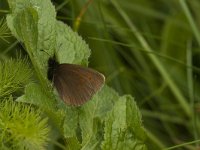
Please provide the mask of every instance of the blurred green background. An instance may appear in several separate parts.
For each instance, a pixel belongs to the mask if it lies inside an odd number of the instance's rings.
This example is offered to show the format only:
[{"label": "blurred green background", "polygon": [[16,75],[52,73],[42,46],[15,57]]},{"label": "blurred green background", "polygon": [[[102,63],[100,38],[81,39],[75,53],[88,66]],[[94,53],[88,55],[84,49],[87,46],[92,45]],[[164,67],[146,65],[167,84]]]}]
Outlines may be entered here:
[{"label": "blurred green background", "polygon": [[[143,116],[143,122],[148,134],[147,146],[153,150],[198,140],[200,136],[200,126],[199,122],[200,104],[200,27],[200,0],[152,0],[76,0],[54,0],[53,2],[57,11],[57,19],[66,23],[79,33],[88,44],[92,51],[89,66],[103,73],[106,77],[106,83],[117,91],[121,95],[126,94],[130,94],[134,97]],[[20,45],[9,33],[3,26],[4,21],[2,19],[0,34],[0,58],[1,60],[16,56],[16,50],[23,49]],[[9,9],[6,0],[0,0],[0,17],[5,19],[7,13],[9,13]],[[187,149],[196,150],[200,148],[198,143],[187,145],[181,149]]]}]

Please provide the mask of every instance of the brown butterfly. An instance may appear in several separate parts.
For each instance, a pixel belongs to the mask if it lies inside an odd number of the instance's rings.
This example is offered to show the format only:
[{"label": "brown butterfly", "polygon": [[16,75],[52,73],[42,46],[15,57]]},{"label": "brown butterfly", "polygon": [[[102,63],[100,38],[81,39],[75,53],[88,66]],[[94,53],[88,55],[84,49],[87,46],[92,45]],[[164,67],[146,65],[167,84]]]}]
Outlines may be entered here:
[{"label": "brown butterfly", "polygon": [[61,99],[67,104],[77,106],[84,104],[86,101],[90,100],[95,93],[103,86],[105,79],[104,75],[92,69],[78,65],[65,63],[63,64],[59,64],[54,54],[54,57],[50,57],[48,61],[48,79],[53,82],[53,84],[56,88]]}]

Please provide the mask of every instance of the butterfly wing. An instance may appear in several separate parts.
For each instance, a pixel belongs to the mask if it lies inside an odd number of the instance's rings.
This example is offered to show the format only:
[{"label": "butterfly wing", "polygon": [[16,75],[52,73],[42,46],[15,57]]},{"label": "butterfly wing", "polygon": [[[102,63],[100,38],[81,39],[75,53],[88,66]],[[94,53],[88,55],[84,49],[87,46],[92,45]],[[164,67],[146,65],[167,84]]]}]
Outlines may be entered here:
[{"label": "butterfly wing", "polygon": [[68,104],[78,106],[82,104],[91,99],[94,94],[101,88],[104,83],[105,78],[102,74],[92,69],[72,64],[60,64],[56,69],[53,79],[54,86],[55,86],[57,90],[59,95],[64,102]]}]

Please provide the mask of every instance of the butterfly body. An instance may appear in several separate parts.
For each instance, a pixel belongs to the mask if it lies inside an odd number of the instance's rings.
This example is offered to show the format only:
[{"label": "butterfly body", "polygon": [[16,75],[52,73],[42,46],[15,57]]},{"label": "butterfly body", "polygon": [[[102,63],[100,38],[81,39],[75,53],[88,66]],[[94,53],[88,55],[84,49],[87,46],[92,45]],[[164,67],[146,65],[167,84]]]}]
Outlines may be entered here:
[{"label": "butterfly body", "polygon": [[50,81],[54,80],[53,79],[53,75],[56,71],[59,65],[60,64],[56,61],[55,56],[53,58],[49,58],[48,63],[48,69],[47,76]]},{"label": "butterfly body", "polygon": [[49,59],[48,64],[48,79],[53,82],[53,84],[56,88],[61,99],[66,103],[70,105],[78,106],[83,104],[87,101],[91,99],[94,94],[101,88],[104,83],[105,78],[102,74],[92,69],[78,65],[65,63],[63,64],[59,64],[57,60],[56,62],[55,55],[54,57]]}]

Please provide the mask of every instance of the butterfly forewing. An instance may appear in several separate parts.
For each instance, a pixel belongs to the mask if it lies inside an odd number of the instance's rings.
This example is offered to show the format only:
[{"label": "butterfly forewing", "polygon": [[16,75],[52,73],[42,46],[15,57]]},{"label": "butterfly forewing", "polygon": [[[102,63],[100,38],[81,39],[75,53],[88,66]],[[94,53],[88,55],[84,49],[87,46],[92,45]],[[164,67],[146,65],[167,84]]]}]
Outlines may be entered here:
[{"label": "butterfly forewing", "polygon": [[104,76],[100,73],[92,69],[72,64],[60,64],[56,69],[53,76],[53,83],[57,90],[59,95],[64,102],[68,104],[78,106],[84,103],[88,100],[90,100],[95,93],[101,88],[104,82]]}]

